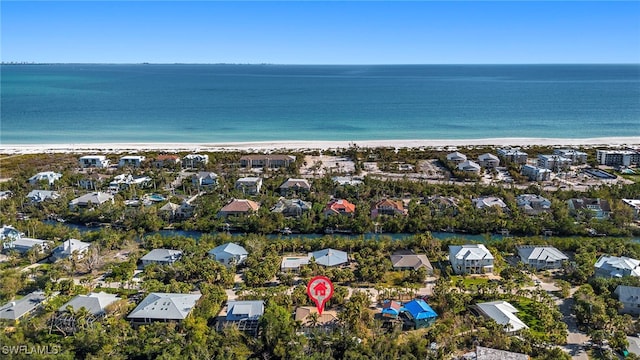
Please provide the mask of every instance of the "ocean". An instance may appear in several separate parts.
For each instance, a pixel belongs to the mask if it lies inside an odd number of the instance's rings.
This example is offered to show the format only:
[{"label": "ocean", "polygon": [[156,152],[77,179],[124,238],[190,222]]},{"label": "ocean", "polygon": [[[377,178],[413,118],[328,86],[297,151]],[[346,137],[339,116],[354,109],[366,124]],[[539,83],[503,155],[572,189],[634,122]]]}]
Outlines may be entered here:
[{"label": "ocean", "polygon": [[464,139],[515,137],[548,138],[640,137],[640,65],[344,65],[157,65],[58,64],[54,65],[1,65],[0,144],[171,143],[185,142],[206,143],[305,140],[326,141]]}]

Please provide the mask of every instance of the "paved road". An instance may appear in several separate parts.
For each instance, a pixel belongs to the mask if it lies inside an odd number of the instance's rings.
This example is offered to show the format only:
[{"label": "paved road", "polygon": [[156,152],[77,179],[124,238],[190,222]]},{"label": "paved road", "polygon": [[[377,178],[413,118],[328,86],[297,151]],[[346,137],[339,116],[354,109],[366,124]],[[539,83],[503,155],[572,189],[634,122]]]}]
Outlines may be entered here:
[{"label": "paved road", "polygon": [[[565,299],[559,299],[555,301],[558,306],[560,311],[563,315],[563,321],[567,324],[568,328],[567,344],[563,346],[563,349],[569,353],[574,360],[587,360],[589,359],[586,353],[582,347],[583,343],[590,340],[589,336],[579,330],[578,328],[576,319],[571,310],[574,302],[573,298],[569,298]],[[572,288],[570,292],[571,296],[578,288]]]}]

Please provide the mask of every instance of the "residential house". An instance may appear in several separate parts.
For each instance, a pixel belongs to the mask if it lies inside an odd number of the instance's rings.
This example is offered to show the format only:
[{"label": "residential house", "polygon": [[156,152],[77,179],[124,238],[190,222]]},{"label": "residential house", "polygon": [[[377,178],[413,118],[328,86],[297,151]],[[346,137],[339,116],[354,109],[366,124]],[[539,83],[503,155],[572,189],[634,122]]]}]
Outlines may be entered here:
[{"label": "residential house", "polygon": [[235,243],[225,243],[214,248],[208,252],[209,256],[213,259],[225,265],[225,266],[240,265],[244,263],[248,255],[247,250],[243,247]]},{"label": "residential house", "polygon": [[280,198],[278,202],[274,206],[271,211],[275,213],[282,213],[286,217],[297,217],[301,216],[304,212],[309,211],[312,207],[312,203],[298,199],[290,199]]},{"label": "residential house", "polygon": [[235,189],[240,190],[246,195],[255,195],[259,193],[261,189],[263,182],[262,178],[258,177],[244,177],[237,180],[235,184]]},{"label": "residential house", "polygon": [[251,301],[227,301],[226,315],[223,315],[223,319],[218,322],[218,329],[221,330],[227,326],[235,326],[240,330],[255,336],[257,334],[258,324],[260,319],[264,313],[264,301],[260,300],[255,300]]},{"label": "residential house", "polygon": [[531,165],[523,165],[521,168],[521,174],[526,177],[531,181],[549,181],[552,171],[548,169],[535,166]]},{"label": "residential house", "polygon": [[101,292],[99,293],[91,293],[87,295],[78,295],[60,307],[57,312],[50,320],[51,328],[64,334],[65,335],[74,333],[85,328],[90,327],[96,322],[105,317],[109,311],[108,307],[121,299],[117,295]]},{"label": "residential house", "polygon": [[407,250],[401,250],[391,255],[391,262],[394,270],[417,270],[421,268],[426,268],[428,274],[433,274],[433,268],[430,262],[426,256],[421,254],[416,254],[411,251]]},{"label": "residential house", "polygon": [[477,346],[475,353],[472,353],[474,357],[471,358],[474,360],[530,360],[529,355],[525,354],[490,348],[479,346]]},{"label": "residential house", "polygon": [[390,318],[394,319],[398,317],[402,309],[402,304],[396,301],[390,300],[386,300],[383,302],[381,314],[383,318]]},{"label": "residential house", "polygon": [[209,160],[209,156],[205,154],[187,154],[183,159],[182,163],[184,168],[193,169],[198,168],[202,168],[208,164]]},{"label": "residential house", "polygon": [[558,155],[565,158],[571,159],[573,165],[587,164],[587,153],[583,152],[573,149],[555,149],[553,153],[554,155]]},{"label": "residential house", "polygon": [[557,269],[561,268],[563,264],[569,260],[567,256],[554,247],[550,246],[525,245],[517,247],[518,253],[523,263],[536,269],[536,270]]},{"label": "residential house", "polygon": [[371,213],[371,218],[375,218],[381,215],[393,216],[398,215],[407,215],[408,211],[404,208],[404,203],[400,200],[383,199],[374,204]]},{"label": "residential house", "polygon": [[49,200],[55,200],[60,198],[60,194],[56,191],[42,190],[32,190],[27,194],[26,198],[32,203],[40,203]]},{"label": "residential house", "polygon": [[572,160],[559,155],[553,155],[539,154],[537,161],[537,166],[544,169],[548,169],[554,171],[567,170],[572,164]]},{"label": "residential house", "polygon": [[463,162],[467,161],[467,156],[457,151],[452,153],[447,154],[446,159],[447,157],[447,161],[453,162],[457,164],[463,163]]},{"label": "residential house", "polygon": [[105,316],[107,312],[107,307],[120,299],[119,295],[102,292],[97,293],[93,292],[87,295],[78,295],[63,305],[58,310],[58,312],[66,312],[70,306],[74,312],[76,312],[83,308],[90,314],[97,317]]},{"label": "residential house", "polygon": [[58,180],[62,177],[62,174],[53,172],[54,171],[48,171],[46,172],[40,172],[33,176],[28,179],[28,182],[32,185],[36,185],[45,182],[50,186],[52,185]]},{"label": "residential house", "polygon": [[164,218],[168,220],[174,220],[179,218],[178,214],[181,207],[180,205],[168,201],[167,203],[158,209],[158,211],[162,214],[163,214]]},{"label": "residential house", "polygon": [[459,200],[454,197],[447,197],[439,195],[436,195],[424,198],[423,197],[422,203],[430,207],[432,215],[441,212],[447,212],[451,215],[454,216],[458,214],[459,204],[458,206]]},{"label": "residential house", "polygon": [[96,173],[90,173],[83,178],[78,181],[78,187],[87,190],[96,191],[101,188],[110,176],[108,175]]},{"label": "residential house", "polygon": [[87,168],[92,167],[101,168],[105,168],[109,167],[109,161],[106,156],[100,155],[90,155],[88,156],[83,156],[79,158],[79,164],[81,168]]},{"label": "residential house", "polygon": [[478,209],[483,209],[487,208],[496,207],[502,209],[507,209],[507,206],[502,199],[492,196],[481,197],[472,199],[474,206]]},{"label": "residential house", "polygon": [[289,178],[279,187],[279,191],[281,195],[286,196],[291,194],[295,194],[306,193],[310,192],[311,186],[309,182],[305,179]]},{"label": "residential house", "polygon": [[213,187],[217,186],[218,182],[218,175],[213,172],[199,172],[196,174],[192,175],[192,182],[194,186],[199,187]]},{"label": "residential house", "polygon": [[286,155],[257,154],[255,155],[245,155],[240,158],[240,166],[246,168],[283,168],[288,167],[296,162],[296,156]]},{"label": "residential house", "polygon": [[127,317],[134,325],[147,324],[154,322],[170,322],[174,321],[178,322],[187,318],[202,296],[201,294],[160,293],[152,293],[143,299],[143,300]]},{"label": "residential house", "polygon": [[141,258],[142,263],[143,267],[153,264],[162,265],[170,265],[174,263],[179,260],[182,256],[183,252],[179,250],[165,249],[154,249]]},{"label": "residential house", "polygon": [[7,320],[17,322],[22,318],[27,316],[43,305],[47,298],[43,291],[34,291],[21,298],[20,299],[8,302],[1,307],[0,308],[0,320]]},{"label": "residential house", "polygon": [[523,329],[528,329],[527,325],[515,315],[519,311],[512,305],[505,301],[493,301],[491,302],[479,303],[475,305],[481,314],[490,319],[503,326],[505,332],[509,334],[514,334]]},{"label": "residential house", "polygon": [[604,255],[602,254],[595,264],[595,277],[618,278],[629,276],[640,277],[640,260],[626,257],[620,257]]},{"label": "residential house", "polygon": [[291,271],[298,272],[303,265],[308,265],[310,259],[310,255],[304,256],[297,256],[291,255],[293,256],[284,256],[281,263],[281,271]]},{"label": "residential house", "polygon": [[457,169],[466,173],[478,174],[481,170],[481,165],[471,160],[467,160],[462,162],[457,165]]},{"label": "residential house", "polygon": [[633,218],[636,219],[640,219],[640,199],[622,199],[622,202],[627,206],[631,208],[633,212]]},{"label": "residential house", "polygon": [[598,164],[602,165],[615,166],[623,166],[640,165],[640,151],[630,150],[596,150],[596,157]]},{"label": "residential house", "polygon": [[134,168],[140,167],[145,160],[145,156],[137,155],[131,155],[129,156],[124,156],[120,158],[118,165],[118,167],[136,167]]},{"label": "residential house", "polygon": [[625,314],[630,314],[635,316],[640,315],[640,287],[620,285],[618,285],[615,290],[614,293],[618,296],[618,300],[623,304],[623,308],[619,312]]},{"label": "residential house", "polygon": [[355,205],[345,199],[332,199],[326,206],[323,212],[324,216],[337,215],[344,215],[351,216],[355,214]]},{"label": "residential house", "polygon": [[518,148],[501,148],[497,150],[498,156],[503,159],[507,163],[526,164],[528,158],[528,154],[522,151]]},{"label": "residential house", "polygon": [[321,265],[328,267],[336,266],[349,263],[347,252],[342,251],[328,248],[325,249],[309,253],[309,258],[313,258],[316,264]]},{"label": "residential house", "polygon": [[320,332],[328,333],[339,326],[339,321],[337,312],[334,310],[324,310],[321,315],[318,312],[317,308],[313,306],[300,306],[295,309],[294,321],[301,323],[300,331],[306,334],[310,334],[311,333],[316,334]]},{"label": "residential house", "polygon": [[180,165],[181,161],[180,157],[176,155],[166,154],[159,154],[155,159],[153,162],[153,166],[156,168],[162,168],[167,167],[174,168]]},{"label": "residential house", "polygon": [[169,220],[178,220],[185,219],[189,218],[193,216],[196,208],[195,201],[199,194],[198,194],[188,199],[183,199],[180,205],[168,202],[158,210],[165,215],[163,216]]},{"label": "residential house", "polygon": [[467,245],[453,245],[449,246],[449,259],[451,263],[453,271],[457,274],[478,274],[493,273],[494,257],[483,244],[469,244]]},{"label": "residential house", "polygon": [[516,203],[518,208],[524,213],[528,215],[536,215],[545,212],[551,211],[551,201],[539,195],[533,194],[523,194],[516,197]]},{"label": "residential house", "polygon": [[358,177],[344,176],[334,176],[333,178],[332,176],[332,180],[336,185],[343,186],[358,186],[363,184],[363,179]]},{"label": "residential house", "polygon": [[608,219],[611,212],[611,208],[609,203],[607,200],[598,198],[573,198],[568,200],[568,205],[570,213],[575,216],[581,213],[587,212],[592,216],[597,219]]},{"label": "residential house", "polygon": [[418,329],[426,327],[434,323],[438,315],[424,300],[420,299],[416,299],[404,304],[401,311],[407,314],[414,324],[414,328]]},{"label": "residential house", "polygon": [[81,207],[88,207],[99,206],[107,202],[114,203],[114,196],[108,193],[98,192],[93,192],[81,196],[70,201],[69,205],[70,209],[75,209]]},{"label": "residential house", "polygon": [[42,251],[49,249],[51,241],[42,240],[24,237],[18,230],[11,226],[3,226],[0,230],[0,240],[2,243],[2,250],[7,251],[15,251],[19,253],[25,253],[36,246],[40,247]]},{"label": "residential house", "polygon": [[248,199],[233,199],[219,211],[217,216],[222,218],[226,218],[232,216],[247,216],[259,210],[260,204]]},{"label": "residential house", "polygon": [[91,244],[75,239],[67,239],[60,245],[53,249],[51,256],[52,261],[58,261],[58,260],[70,257],[72,254],[76,253],[78,254],[78,258],[82,258],[87,251]]},{"label": "residential house", "polygon": [[134,176],[130,174],[120,174],[115,176],[113,180],[109,184],[109,190],[116,192],[134,186],[138,188],[142,188],[149,187],[152,183],[153,180],[147,176]]},{"label": "residential house", "polygon": [[500,162],[499,158],[495,155],[488,153],[487,153],[480,155],[478,158],[478,164],[482,167],[488,169],[493,169],[499,166]]}]

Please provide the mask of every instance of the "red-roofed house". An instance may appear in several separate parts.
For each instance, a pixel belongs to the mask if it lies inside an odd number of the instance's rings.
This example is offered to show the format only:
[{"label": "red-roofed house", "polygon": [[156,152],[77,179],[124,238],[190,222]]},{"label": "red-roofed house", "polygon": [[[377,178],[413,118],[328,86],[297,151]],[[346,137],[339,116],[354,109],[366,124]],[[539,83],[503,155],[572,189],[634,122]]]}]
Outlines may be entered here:
[{"label": "red-roofed house", "polygon": [[171,167],[179,165],[181,161],[180,157],[176,155],[166,154],[161,154],[157,156],[153,162],[153,166],[157,168],[167,167]]},{"label": "red-roofed house", "polygon": [[334,215],[347,215],[352,216],[355,212],[355,205],[344,199],[332,199],[327,205],[323,213],[325,216]]}]

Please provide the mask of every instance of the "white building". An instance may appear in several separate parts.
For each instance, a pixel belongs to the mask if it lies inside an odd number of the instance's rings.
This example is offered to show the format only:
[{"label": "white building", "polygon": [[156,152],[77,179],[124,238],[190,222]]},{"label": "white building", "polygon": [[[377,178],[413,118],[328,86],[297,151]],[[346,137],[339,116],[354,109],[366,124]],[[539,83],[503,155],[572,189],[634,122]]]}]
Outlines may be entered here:
[{"label": "white building", "polygon": [[527,164],[521,167],[521,174],[527,177],[530,181],[546,181],[550,180],[550,176],[552,172],[551,170]]},{"label": "white building", "polygon": [[262,178],[258,177],[244,177],[238,179],[235,183],[235,189],[240,190],[245,194],[254,195],[259,193],[261,189],[263,182]]},{"label": "white building", "polygon": [[550,155],[540,154],[538,156],[537,163],[538,167],[555,171],[567,169],[572,165],[572,160],[559,155]]},{"label": "white building", "polygon": [[528,154],[522,151],[518,148],[502,148],[497,150],[498,156],[502,158],[507,162],[519,164],[524,164],[527,162]]},{"label": "white building", "polygon": [[457,169],[464,172],[478,174],[481,170],[481,166],[477,163],[473,161],[469,160],[467,160],[462,162],[457,165]]},{"label": "white building", "polygon": [[615,290],[614,293],[618,296],[618,300],[623,304],[623,308],[620,311],[620,313],[627,314],[636,315],[640,315],[640,287],[620,285],[618,285]]},{"label": "white building", "polygon": [[209,256],[213,259],[221,263],[226,266],[237,265],[243,264],[248,255],[248,253],[245,248],[237,244],[233,243],[227,243],[216,247],[208,252]]},{"label": "white building", "polygon": [[453,162],[457,164],[467,161],[467,156],[457,151],[452,153],[447,154],[447,161],[449,161]]},{"label": "white building", "polygon": [[507,206],[502,199],[492,196],[485,196],[487,197],[483,197],[472,199],[472,201],[474,205],[477,209],[483,209],[493,207],[497,207],[503,209],[507,209]]},{"label": "white building", "polygon": [[640,152],[631,150],[597,150],[596,153],[597,162],[602,165],[617,166],[621,165],[625,166],[636,165],[640,164]]},{"label": "white building", "polygon": [[128,167],[126,166],[135,167],[140,167],[144,161],[145,160],[145,156],[137,155],[131,155],[129,156],[125,156],[120,158],[118,165],[118,167]]},{"label": "white building", "polygon": [[569,260],[567,256],[554,247],[550,246],[523,245],[517,247],[519,256],[520,256],[522,262],[538,270],[553,269],[558,269],[562,267],[563,263]]},{"label": "white building", "polygon": [[74,253],[77,253],[79,258],[82,258],[87,251],[91,244],[75,239],[68,239],[61,244],[53,250],[51,255],[53,262],[70,256]]},{"label": "white building", "polygon": [[163,265],[170,265],[174,263],[180,259],[183,253],[179,250],[167,249],[154,249],[141,258],[142,265],[145,267],[152,264]]},{"label": "white building", "polygon": [[595,264],[595,276],[599,277],[618,278],[626,276],[631,276],[640,277],[640,260],[626,257],[619,257],[602,255]]},{"label": "white building", "polygon": [[183,159],[182,163],[184,168],[196,168],[203,167],[207,165],[209,161],[209,156],[205,154],[187,154]]},{"label": "white building", "polygon": [[105,168],[109,167],[109,161],[106,156],[100,155],[91,155],[89,156],[84,156],[79,158],[79,163],[80,167],[85,168],[92,167],[101,168]]},{"label": "white building", "polygon": [[517,206],[520,210],[526,214],[531,215],[535,215],[543,212],[547,212],[551,210],[551,201],[539,195],[533,194],[522,194],[516,197],[516,202]]},{"label": "white building", "polygon": [[101,205],[104,203],[109,202],[114,203],[114,199],[113,195],[107,193],[99,192],[92,192],[94,193],[89,193],[81,196],[70,201],[69,206],[72,210],[78,207],[82,207],[97,206]]},{"label": "white building", "polygon": [[500,161],[498,157],[495,155],[488,153],[487,153],[480,155],[478,158],[478,162],[483,168],[492,169],[497,167],[500,165]]},{"label": "white building", "polygon": [[483,315],[493,320],[504,327],[506,333],[513,334],[523,329],[528,329],[527,325],[514,314],[519,311],[512,305],[505,301],[495,301],[491,302],[479,303],[475,305]]},{"label": "white building", "polygon": [[41,182],[46,181],[48,185],[53,185],[55,181],[59,180],[62,176],[62,174],[53,172],[54,171],[49,171],[45,172],[40,172],[33,176],[28,179],[28,182],[32,185],[36,185],[40,183]]},{"label": "white building", "polygon": [[449,257],[453,270],[457,274],[476,274],[493,273],[494,257],[483,244],[469,244],[467,245],[453,245],[449,246]]},{"label": "white building", "polygon": [[559,155],[562,157],[571,159],[573,164],[576,165],[582,164],[586,164],[587,160],[587,154],[584,152],[579,151],[574,149],[557,149],[555,150],[554,151],[554,155]]},{"label": "white building", "polygon": [[622,202],[633,210],[634,218],[636,219],[640,218],[640,199],[622,199]]}]

